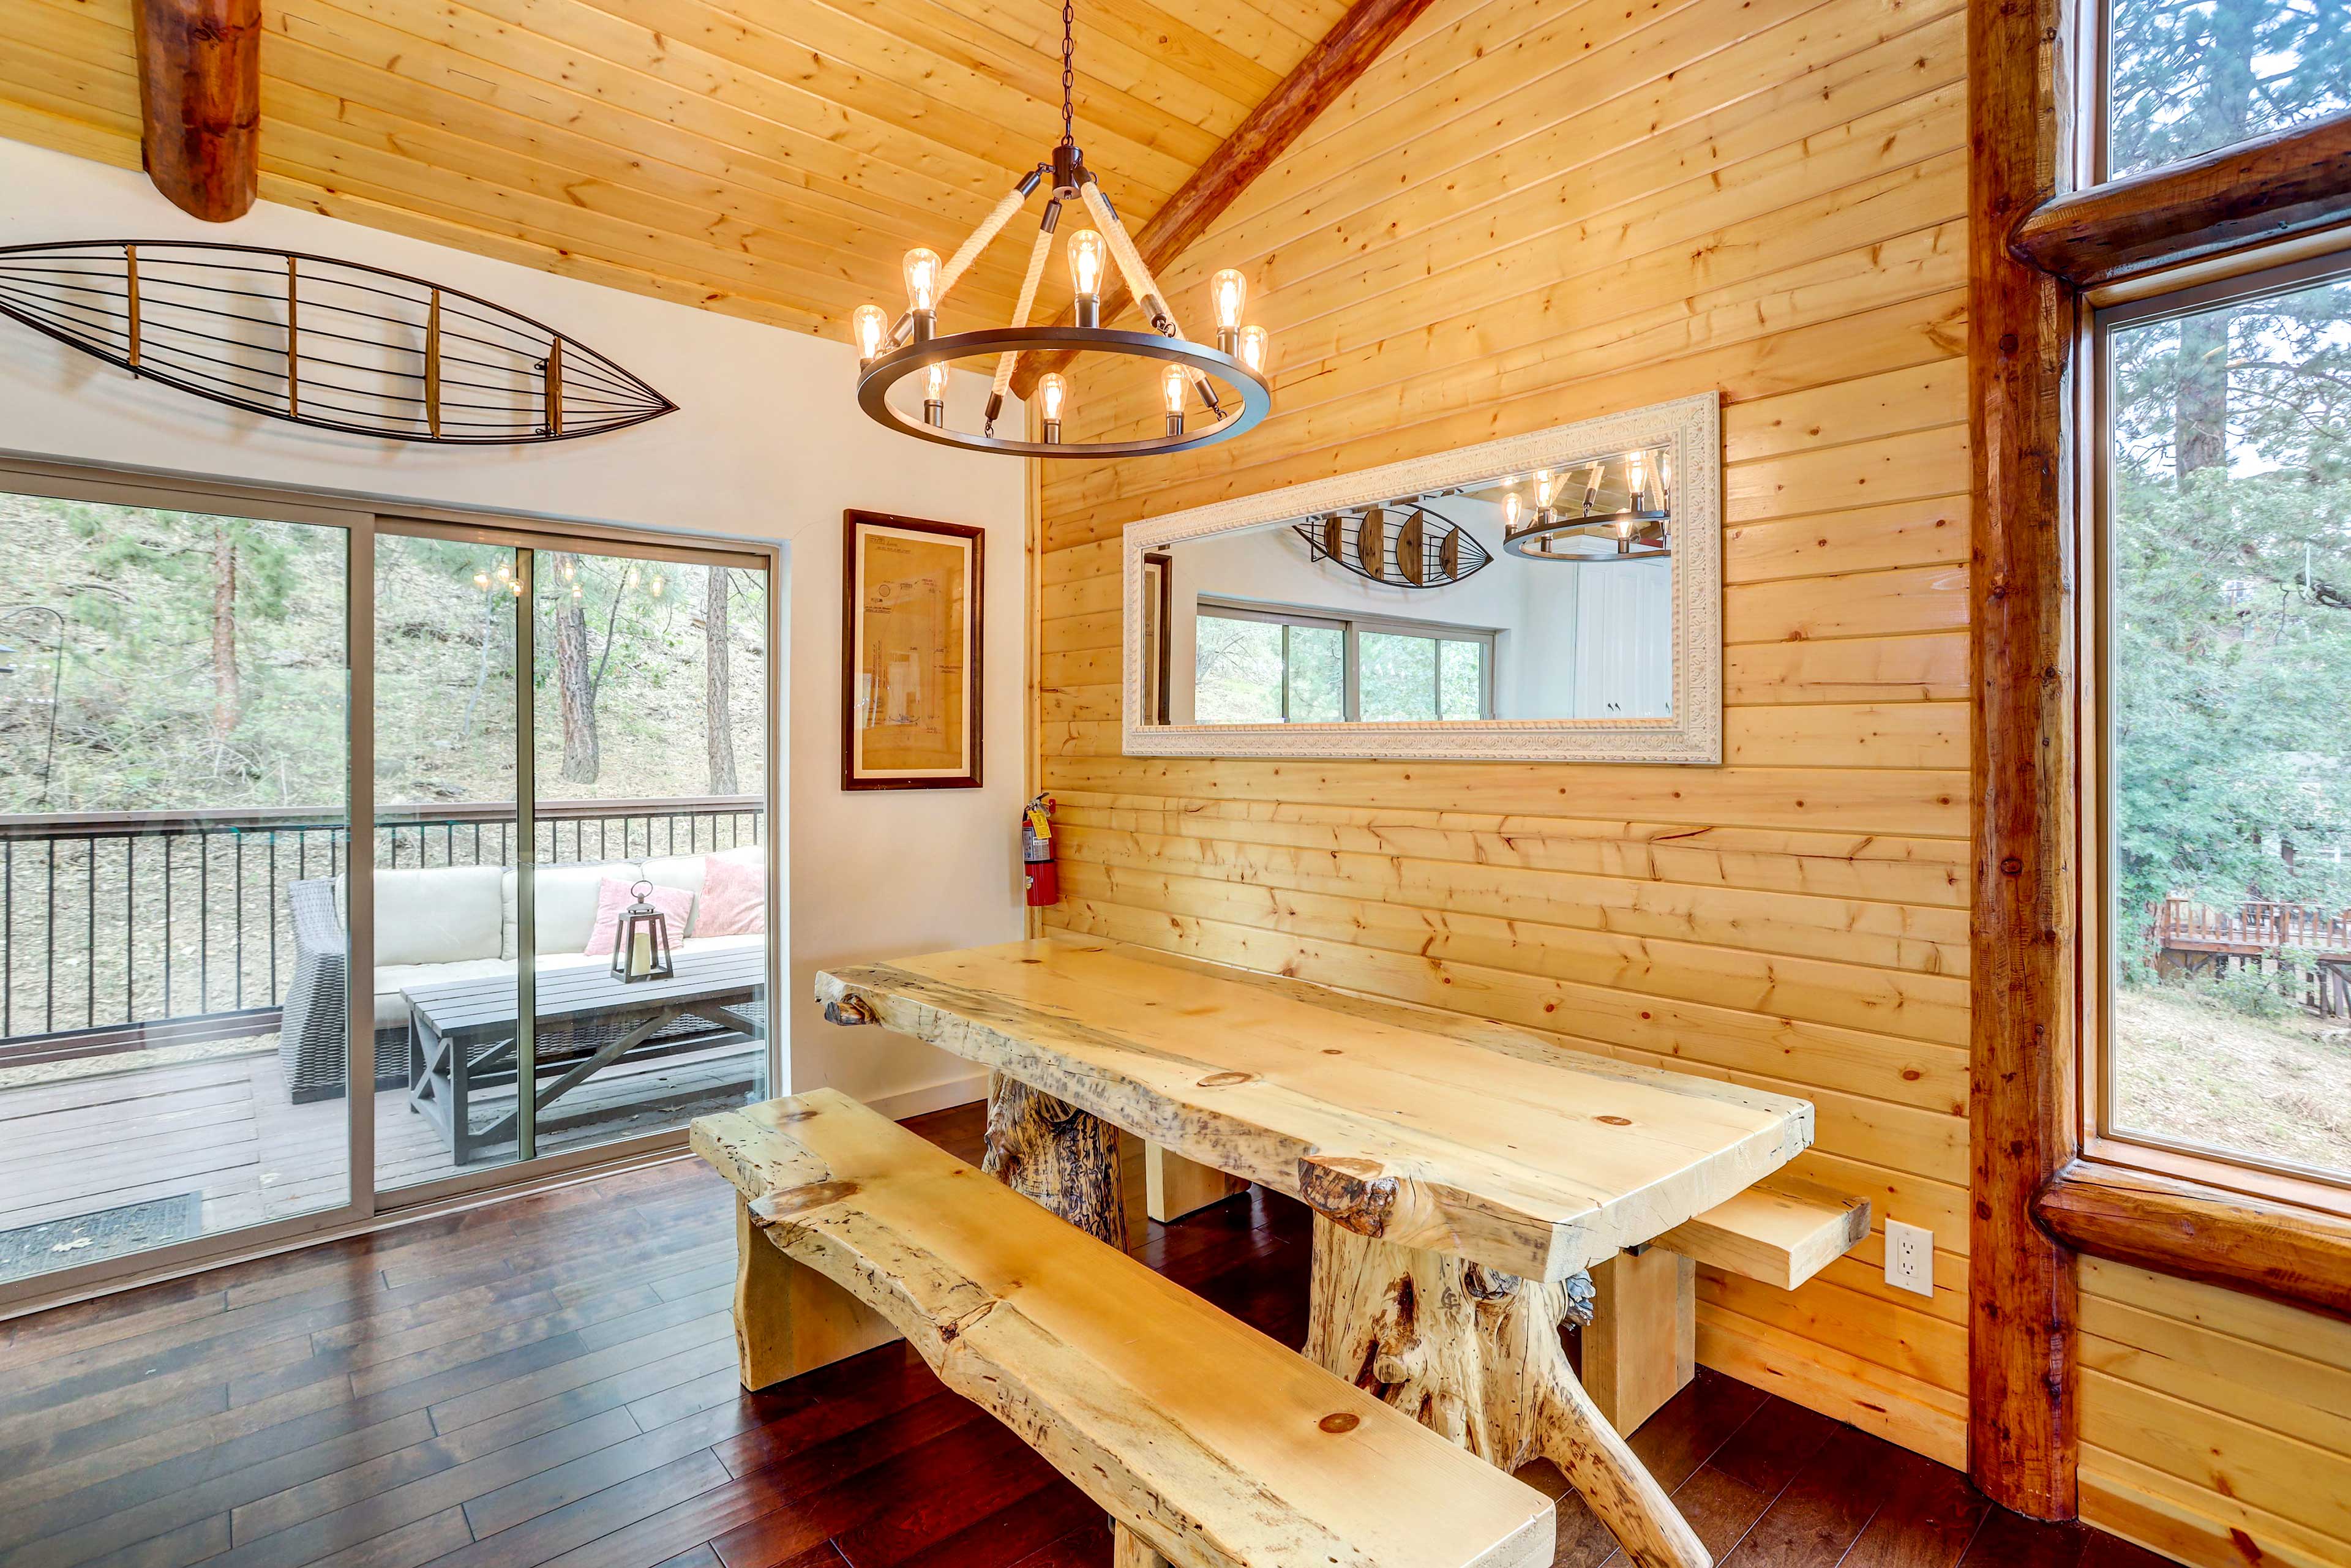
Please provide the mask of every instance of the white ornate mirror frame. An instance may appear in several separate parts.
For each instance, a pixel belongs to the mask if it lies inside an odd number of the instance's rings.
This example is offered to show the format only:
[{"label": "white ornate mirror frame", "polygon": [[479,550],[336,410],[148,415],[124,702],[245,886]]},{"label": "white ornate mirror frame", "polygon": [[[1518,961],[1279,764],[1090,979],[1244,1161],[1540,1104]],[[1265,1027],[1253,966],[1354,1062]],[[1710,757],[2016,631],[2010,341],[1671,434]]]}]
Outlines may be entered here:
[{"label": "white ornate mirror frame", "polygon": [[[1721,453],[1719,396],[1711,392],[1211,505],[1127,526],[1123,558],[1123,749],[1135,756],[1539,760],[1719,765],[1721,759]],[[1144,555],[1173,544],[1538,469],[1564,470],[1604,455],[1668,447],[1675,476],[1671,717],[1656,718],[1475,719],[1438,723],[1387,722],[1144,725],[1136,721],[1143,709]]]}]

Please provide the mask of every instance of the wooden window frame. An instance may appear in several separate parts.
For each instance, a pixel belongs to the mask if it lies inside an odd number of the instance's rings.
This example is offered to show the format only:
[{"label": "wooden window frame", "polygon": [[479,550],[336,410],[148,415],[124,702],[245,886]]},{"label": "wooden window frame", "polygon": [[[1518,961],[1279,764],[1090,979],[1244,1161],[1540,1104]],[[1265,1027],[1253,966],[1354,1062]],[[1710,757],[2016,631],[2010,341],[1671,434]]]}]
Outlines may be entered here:
[{"label": "wooden window frame", "polygon": [[2081,1093],[2086,999],[2104,986],[2085,969],[2084,917],[2097,880],[2091,750],[2083,745],[2086,627],[2079,601],[2085,429],[2095,430],[2089,311],[2124,298],[2249,272],[2323,248],[2351,224],[2351,111],[2122,180],[2095,184],[2105,103],[2106,11],[2103,0],[1971,0],[1969,7],[1970,538],[1972,941],[1969,1471],[1994,1501],[2043,1520],[2073,1518],[2078,1503],[2078,1250],[2332,1312],[2351,1313],[2351,1222],[2321,1209],[2117,1165],[2085,1138]]}]

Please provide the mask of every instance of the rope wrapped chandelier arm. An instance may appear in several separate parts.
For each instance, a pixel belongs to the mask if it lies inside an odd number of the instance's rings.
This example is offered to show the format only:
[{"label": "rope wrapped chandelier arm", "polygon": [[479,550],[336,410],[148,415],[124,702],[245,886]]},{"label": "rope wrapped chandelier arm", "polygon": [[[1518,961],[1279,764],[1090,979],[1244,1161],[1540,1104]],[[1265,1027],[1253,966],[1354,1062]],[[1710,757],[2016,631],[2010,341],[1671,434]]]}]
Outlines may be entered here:
[{"label": "rope wrapped chandelier arm", "polygon": [[[935,253],[919,246],[904,257],[908,306],[893,322],[879,305],[860,306],[851,319],[860,352],[859,405],[879,423],[920,439],[968,449],[1050,457],[1111,457],[1175,453],[1228,440],[1255,426],[1271,411],[1265,331],[1240,322],[1247,285],[1238,270],[1219,271],[1209,286],[1218,326],[1214,345],[1186,339],[1165,296],[1073,139],[1073,12],[1065,2],[1062,48],[1062,139],[994,207],[942,266]],[[1019,358],[1029,352],[1107,355],[1157,362],[1164,428],[1132,440],[1064,441],[1064,415],[1072,394],[1071,378],[1055,371],[1036,383],[1044,439],[1033,441],[998,436],[994,430]],[[941,309],[951,291],[1041,187],[1049,193],[1008,326],[941,332]],[[1064,207],[1073,203],[1093,225],[1066,236],[1073,294],[1071,326],[1032,326],[1029,319]],[[946,392],[954,361],[985,354],[996,358],[982,429],[956,430],[946,420]],[[1106,327],[1101,320],[1102,285],[1114,265],[1150,326],[1148,331]],[[924,381],[919,420],[890,401],[892,388],[918,374]]]}]

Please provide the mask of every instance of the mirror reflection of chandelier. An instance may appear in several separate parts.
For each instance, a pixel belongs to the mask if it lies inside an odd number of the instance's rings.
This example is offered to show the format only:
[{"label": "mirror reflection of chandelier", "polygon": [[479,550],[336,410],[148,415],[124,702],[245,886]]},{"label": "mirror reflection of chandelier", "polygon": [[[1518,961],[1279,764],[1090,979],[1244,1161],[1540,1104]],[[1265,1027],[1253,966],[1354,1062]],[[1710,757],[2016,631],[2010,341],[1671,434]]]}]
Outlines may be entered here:
[{"label": "mirror reflection of chandelier", "polygon": [[[1539,470],[1523,480],[1506,481],[1502,497],[1504,549],[1524,559],[1581,564],[1667,559],[1671,556],[1670,459],[1663,449],[1650,449],[1601,458],[1561,471]],[[1522,483],[1532,492],[1531,508],[1520,488]]]},{"label": "mirror reflection of chandelier", "polygon": [[[1214,346],[1186,340],[1165,295],[1073,141],[1073,7],[1064,0],[1061,78],[1063,135],[1047,160],[1025,175],[943,264],[935,252],[918,246],[904,257],[908,305],[893,324],[879,305],[860,306],[852,322],[860,354],[859,404],[873,419],[903,434],[966,449],[1050,457],[1109,457],[1174,453],[1229,439],[1259,423],[1270,408],[1266,332],[1241,320],[1247,287],[1240,272],[1220,270],[1209,284],[1217,326]],[[1064,441],[1064,419],[1083,377],[1062,373],[1061,363],[1077,352],[1156,361],[1153,373],[1165,426],[1131,440]],[[943,334],[937,330],[941,309],[957,282],[1041,185],[1049,193],[1009,326]],[[1067,236],[1066,252],[1073,291],[1072,325],[1030,325],[1029,319],[1065,204],[1077,204],[1088,223]],[[1054,365],[1036,384],[1044,438],[1035,442],[996,435],[994,427],[1021,355],[1045,355]],[[994,371],[982,430],[966,432],[948,425],[946,410],[949,369],[958,358],[993,358]],[[1113,329],[1102,324],[1102,287],[1113,264],[1140,308],[1149,330]],[[892,386],[915,376],[924,383],[919,420],[889,402]]]}]

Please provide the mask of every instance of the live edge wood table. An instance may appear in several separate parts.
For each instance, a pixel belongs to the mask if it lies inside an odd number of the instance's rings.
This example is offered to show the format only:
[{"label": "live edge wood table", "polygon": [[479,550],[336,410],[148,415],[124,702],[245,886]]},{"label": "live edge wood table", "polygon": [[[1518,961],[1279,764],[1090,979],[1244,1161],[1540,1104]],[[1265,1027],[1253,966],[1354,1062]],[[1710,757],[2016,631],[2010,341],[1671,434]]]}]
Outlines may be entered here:
[{"label": "live edge wood table", "polygon": [[1124,1241],[1115,1128],[1302,1201],[1315,1212],[1308,1356],[1509,1470],[1548,1457],[1640,1563],[1704,1568],[1708,1552],[1580,1385],[1561,1343],[1562,1323],[1590,1321],[1591,1271],[1738,1197],[1808,1146],[1813,1132],[1810,1103],[1574,1052],[1525,1030],[1098,942],[1046,939],[823,972],[817,995],[838,1023],[876,1022],[990,1068],[987,1167],[1012,1186],[1115,1246]]}]

